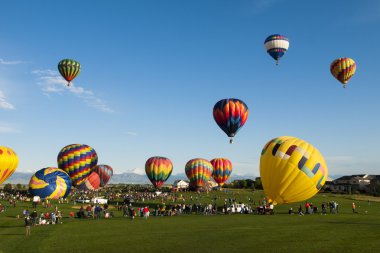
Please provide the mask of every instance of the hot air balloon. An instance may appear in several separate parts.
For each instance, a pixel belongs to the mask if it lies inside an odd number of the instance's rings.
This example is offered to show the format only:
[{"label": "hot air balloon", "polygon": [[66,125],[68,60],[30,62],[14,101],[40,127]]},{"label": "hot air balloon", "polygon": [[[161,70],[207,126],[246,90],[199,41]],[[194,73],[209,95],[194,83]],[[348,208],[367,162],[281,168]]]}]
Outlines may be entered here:
[{"label": "hot air balloon", "polygon": [[231,161],[225,158],[215,158],[210,161],[213,167],[213,171],[212,176],[216,183],[218,183],[219,187],[222,187],[226,181],[227,181],[230,176],[232,172],[232,165]]},{"label": "hot air balloon", "polygon": [[87,145],[81,144],[72,144],[63,148],[59,153],[57,157],[58,167],[68,173],[72,181],[73,186],[76,186],[82,183],[90,174],[94,168],[97,164],[98,158],[97,154],[93,148]]},{"label": "hot air balloon", "polygon": [[58,64],[58,69],[63,78],[68,82],[66,86],[70,86],[70,82],[79,74],[81,66],[80,63],[74,60],[70,59],[62,59]]},{"label": "hot air balloon", "polygon": [[34,196],[38,196],[43,199],[58,199],[61,197],[65,198],[70,192],[72,184],[69,175],[64,171],[60,169],[52,167],[47,167],[49,168],[44,168],[36,172],[31,178],[29,184],[29,192]]},{"label": "hot air balloon", "polygon": [[11,149],[7,147],[3,146],[0,146],[0,185],[8,178],[11,176],[16,169],[18,165],[18,157],[16,153]]},{"label": "hot air balloon", "polygon": [[262,183],[265,193],[268,198],[269,203],[277,204],[297,202],[306,200],[314,196],[323,186],[328,176],[328,169],[324,159],[320,152],[310,144],[303,140],[293,137],[285,136],[281,136],[270,141],[265,145],[262,151],[260,161],[260,174]]},{"label": "hot air balloon", "polygon": [[196,158],[189,161],[187,163],[185,167],[185,172],[187,176],[190,181],[190,185],[194,187],[195,188],[201,188],[207,186],[207,184],[209,180],[212,175],[213,170],[213,166],[212,165],[208,160],[200,158]]},{"label": "hot air balloon", "polygon": [[146,174],[149,179],[152,183],[155,188],[160,188],[170,176],[172,172],[173,168],[172,162],[168,158],[156,156],[157,157],[152,157],[147,160],[145,164],[145,168]]},{"label": "hot air balloon", "polygon": [[95,172],[99,175],[100,179],[100,187],[104,187],[108,182],[112,176],[113,174],[113,168],[108,165],[97,165],[96,167],[95,165],[94,172]]},{"label": "hot air balloon", "polygon": [[289,42],[288,38],[282,35],[278,34],[273,34],[266,38],[264,45],[266,49],[268,54],[274,59],[276,60],[276,65],[278,65],[279,59],[285,54],[289,47]]},{"label": "hot air balloon", "polygon": [[99,175],[95,172],[93,171],[81,184],[76,187],[80,190],[88,191],[86,190],[96,190],[99,188],[100,184],[100,179]]},{"label": "hot air balloon", "polygon": [[356,69],[356,64],[354,60],[350,58],[338,58],[332,62],[330,66],[330,70],[332,74],[336,79],[342,83],[344,88],[346,88],[346,85],[351,78],[355,73]]},{"label": "hot air balloon", "polygon": [[214,106],[213,111],[213,115],[214,119],[218,125],[227,135],[227,136],[231,137],[230,143],[233,143],[233,138],[239,130],[245,123],[248,117],[249,111],[247,105],[242,101],[238,99],[231,98],[229,99],[223,99],[217,102]]}]

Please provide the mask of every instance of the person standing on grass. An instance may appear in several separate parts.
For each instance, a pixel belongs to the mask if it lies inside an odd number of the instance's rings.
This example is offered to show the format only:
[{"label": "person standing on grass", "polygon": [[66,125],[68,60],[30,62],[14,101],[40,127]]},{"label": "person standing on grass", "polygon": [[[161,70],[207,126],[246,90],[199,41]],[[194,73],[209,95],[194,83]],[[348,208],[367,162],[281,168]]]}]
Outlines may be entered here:
[{"label": "person standing on grass", "polygon": [[356,213],[356,206],[354,202],[352,204],[352,209],[353,213]]},{"label": "person standing on grass", "polygon": [[30,216],[26,216],[25,219],[25,220],[26,236],[30,236],[31,232],[31,228],[32,222]]}]

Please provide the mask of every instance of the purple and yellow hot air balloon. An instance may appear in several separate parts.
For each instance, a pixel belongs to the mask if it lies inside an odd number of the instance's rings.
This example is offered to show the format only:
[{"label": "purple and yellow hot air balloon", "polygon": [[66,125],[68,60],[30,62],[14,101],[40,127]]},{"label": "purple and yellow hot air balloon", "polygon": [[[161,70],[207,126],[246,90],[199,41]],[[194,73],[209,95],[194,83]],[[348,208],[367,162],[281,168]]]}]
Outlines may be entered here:
[{"label": "purple and yellow hot air balloon", "polygon": [[58,69],[63,78],[68,82],[66,86],[70,86],[71,81],[79,74],[81,66],[79,62],[76,61],[71,59],[62,59],[58,64]]},{"label": "purple and yellow hot air balloon", "polygon": [[331,63],[330,67],[330,71],[333,76],[344,85],[342,86],[346,89],[346,85],[351,78],[355,73],[356,69],[356,64],[354,60],[350,58],[338,58]]},{"label": "purple and yellow hot air balloon", "polygon": [[64,171],[60,169],[52,167],[47,167],[49,168],[44,168],[36,172],[31,178],[29,184],[29,192],[34,196],[38,196],[43,199],[58,199],[61,197],[65,198],[70,192],[72,184],[69,175]]},{"label": "purple and yellow hot air balloon", "polygon": [[80,190],[88,191],[86,190],[96,190],[99,188],[100,184],[100,178],[98,174],[94,171],[81,183],[81,184],[76,187]]},{"label": "purple and yellow hot air balloon", "polygon": [[185,167],[185,172],[187,176],[190,181],[190,185],[195,188],[201,188],[207,186],[207,184],[213,172],[213,167],[211,163],[208,160],[200,158],[196,158],[189,161],[187,163]]},{"label": "purple and yellow hot air balloon", "polygon": [[100,179],[100,187],[104,187],[109,181],[113,174],[113,170],[111,166],[107,165],[97,165],[96,167],[95,165],[94,172],[95,172],[99,175]]},{"label": "purple and yellow hot air balloon", "polygon": [[232,172],[232,165],[231,161],[225,158],[215,158],[210,161],[213,167],[213,171],[212,176],[216,183],[218,183],[219,187],[222,187],[226,181],[227,181],[230,176]]},{"label": "purple and yellow hot air balloon", "polygon": [[222,99],[216,103],[213,109],[213,115],[214,119],[218,125],[227,135],[230,139],[230,143],[233,143],[233,138],[239,130],[245,123],[248,118],[249,110],[246,104],[242,101],[234,98],[228,99]]},{"label": "purple and yellow hot air balloon", "polygon": [[4,146],[0,146],[0,185],[8,178],[13,174],[16,169],[18,165],[18,157],[16,153],[11,149],[7,147]]},{"label": "purple and yellow hot air balloon", "polygon": [[82,183],[90,174],[94,168],[97,164],[98,158],[97,154],[93,148],[87,145],[83,144],[72,144],[63,148],[59,153],[57,159],[58,163],[58,167],[68,173],[72,181],[73,186],[76,186]]},{"label": "purple and yellow hot air balloon", "polygon": [[285,54],[289,47],[289,39],[286,37],[282,35],[278,34],[274,34],[269,36],[268,36],[264,42],[264,45],[266,49],[268,54],[274,59],[276,60],[276,65],[278,65],[279,59]]},{"label": "purple and yellow hot air balloon", "polygon": [[147,160],[145,164],[145,168],[146,174],[149,179],[155,188],[160,188],[166,181],[170,176],[172,172],[173,168],[173,166],[171,160],[165,157],[155,156],[157,157],[152,157]]}]

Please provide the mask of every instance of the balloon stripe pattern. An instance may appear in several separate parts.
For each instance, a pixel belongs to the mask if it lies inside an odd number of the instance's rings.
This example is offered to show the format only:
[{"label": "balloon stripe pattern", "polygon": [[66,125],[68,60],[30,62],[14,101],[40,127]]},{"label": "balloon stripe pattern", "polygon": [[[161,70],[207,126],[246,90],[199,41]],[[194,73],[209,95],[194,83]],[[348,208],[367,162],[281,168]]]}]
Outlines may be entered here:
[{"label": "balloon stripe pattern", "polygon": [[95,172],[94,171],[78,186],[77,187],[78,189],[86,191],[89,190],[96,190],[99,188],[100,184],[100,179],[99,175]]},{"label": "balloon stripe pattern", "polygon": [[145,171],[147,176],[155,188],[160,188],[166,181],[170,176],[172,172],[173,168],[173,166],[171,160],[165,157],[155,156],[157,157],[152,157],[147,160],[145,164]]},{"label": "balloon stripe pattern", "polygon": [[74,60],[70,59],[63,59],[65,60],[61,60],[58,64],[58,69],[63,78],[69,83],[79,74],[80,70],[80,63]]},{"label": "balloon stripe pattern", "polygon": [[35,173],[31,178],[29,184],[29,192],[34,196],[39,196],[43,199],[57,199],[61,197],[65,198],[70,192],[72,185],[71,180],[68,174],[62,170],[57,168],[52,167],[48,167],[40,170]]},{"label": "balloon stripe pattern", "polygon": [[185,172],[192,186],[199,188],[206,186],[213,172],[213,167],[211,163],[208,160],[200,158],[196,158],[189,161],[187,163],[185,167]]},{"label": "balloon stripe pattern", "polygon": [[113,170],[111,166],[107,165],[97,165],[96,167],[95,165],[94,171],[99,175],[100,179],[100,187],[104,187],[109,181],[113,174]]},{"label": "balloon stripe pattern", "polygon": [[94,168],[97,164],[98,158],[97,154],[93,148],[87,145],[81,144],[72,144],[63,148],[59,153],[57,159],[58,163],[58,167],[68,173],[71,179],[74,187],[80,184],[90,175]]},{"label": "balloon stripe pattern", "polygon": [[225,158],[215,158],[210,161],[213,167],[213,172],[212,174],[213,178],[215,181],[220,187],[223,186],[230,176],[232,172],[232,165],[231,161]]},{"label": "balloon stripe pattern", "polygon": [[350,58],[338,58],[331,63],[330,67],[330,71],[333,76],[345,86],[355,73],[356,69],[356,64],[354,60]]},{"label": "balloon stripe pattern", "polygon": [[18,157],[16,153],[11,149],[7,147],[3,146],[0,146],[0,185],[7,179],[12,175],[17,168],[18,164]]},{"label": "balloon stripe pattern", "polygon": [[312,197],[323,187],[328,175],[328,170],[325,162],[319,151],[310,144],[298,138],[286,136],[282,136],[269,141],[262,150],[260,161],[260,174],[264,190],[270,201],[278,204],[302,201]]},{"label": "balloon stripe pattern", "polygon": [[285,54],[289,47],[289,42],[288,38],[282,35],[278,34],[273,34],[266,38],[264,45],[269,55],[278,62],[281,57]]},{"label": "balloon stripe pattern", "polygon": [[244,125],[248,118],[249,110],[246,104],[242,101],[234,98],[228,99],[223,99],[217,102],[214,106],[213,111],[213,115],[214,119],[220,128],[230,137],[234,137],[241,127]]}]

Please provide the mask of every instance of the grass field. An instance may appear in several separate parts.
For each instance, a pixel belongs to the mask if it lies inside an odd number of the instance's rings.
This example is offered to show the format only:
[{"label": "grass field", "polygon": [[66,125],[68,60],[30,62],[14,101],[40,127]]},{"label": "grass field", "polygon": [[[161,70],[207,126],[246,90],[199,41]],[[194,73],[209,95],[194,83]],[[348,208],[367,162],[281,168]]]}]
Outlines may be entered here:
[{"label": "grass field", "polygon": [[[369,201],[361,195],[359,200],[357,196],[341,195],[319,194],[310,200],[319,207],[322,202],[333,200],[339,202],[340,210],[338,214],[329,214],[325,215],[317,214],[300,216],[287,214],[288,209],[292,206],[295,211],[301,202],[289,205],[276,206],[274,215],[235,214],[231,215],[185,215],[169,217],[150,217],[147,221],[139,217],[134,220],[122,217],[122,213],[114,209],[115,218],[101,220],[69,218],[68,213],[74,210],[72,204],[60,204],[58,208],[64,212],[63,224],[39,226],[32,227],[32,234],[29,238],[25,236],[24,219],[15,217],[22,214],[22,210],[26,208],[32,209],[30,202],[19,202],[16,208],[8,207],[6,212],[0,214],[0,253],[17,252],[249,252],[380,252],[380,202],[374,198]],[[234,196],[239,201],[247,203],[247,199],[251,196],[257,202],[263,193],[239,190],[230,193],[214,192],[200,195],[198,202],[209,203],[216,195],[219,203],[224,203],[224,198]],[[357,204],[358,214],[352,214],[351,205],[353,201]],[[40,205],[37,210],[39,213],[49,211]],[[184,198],[189,199],[188,193]]]}]

